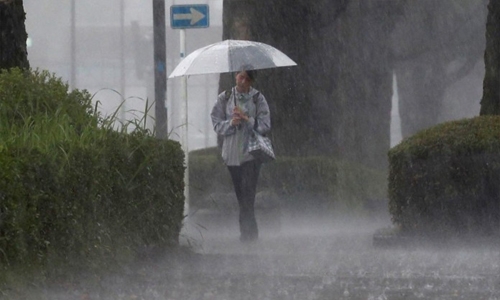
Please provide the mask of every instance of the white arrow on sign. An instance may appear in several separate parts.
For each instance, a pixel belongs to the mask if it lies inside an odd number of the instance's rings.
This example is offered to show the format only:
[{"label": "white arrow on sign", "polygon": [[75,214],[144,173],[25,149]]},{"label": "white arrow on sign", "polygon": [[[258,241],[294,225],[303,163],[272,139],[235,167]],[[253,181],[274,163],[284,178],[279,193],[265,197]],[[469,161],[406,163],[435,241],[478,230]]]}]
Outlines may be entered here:
[{"label": "white arrow on sign", "polygon": [[174,14],[173,16],[174,20],[191,20],[190,24],[193,25],[204,18],[205,18],[205,15],[193,8],[190,8],[190,13],[180,14]]}]

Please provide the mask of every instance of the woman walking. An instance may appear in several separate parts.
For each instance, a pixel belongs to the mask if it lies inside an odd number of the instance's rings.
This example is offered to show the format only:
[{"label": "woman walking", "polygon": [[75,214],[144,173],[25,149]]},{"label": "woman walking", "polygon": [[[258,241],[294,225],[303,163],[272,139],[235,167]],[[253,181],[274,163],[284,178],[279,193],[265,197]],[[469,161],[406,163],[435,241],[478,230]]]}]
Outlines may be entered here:
[{"label": "woman walking", "polygon": [[261,134],[265,134],[271,130],[271,124],[269,107],[264,95],[252,87],[255,77],[255,71],[244,68],[235,75],[236,85],[228,92],[224,92],[219,95],[211,113],[212,122],[215,132],[223,137],[222,152],[222,157],[230,173],[239,206],[240,240],[244,242],[258,240],[258,230],[254,208],[256,189],[261,166],[261,162],[254,158],[248,151],[249,140],[254,130]]}]

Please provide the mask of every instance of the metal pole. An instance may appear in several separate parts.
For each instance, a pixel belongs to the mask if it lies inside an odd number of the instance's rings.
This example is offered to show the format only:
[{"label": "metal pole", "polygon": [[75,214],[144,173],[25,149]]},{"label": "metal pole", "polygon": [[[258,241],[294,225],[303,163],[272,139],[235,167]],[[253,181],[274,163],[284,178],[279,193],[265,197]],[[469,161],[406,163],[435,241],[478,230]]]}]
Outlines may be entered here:
[{"label": "metal pole", "polygon": [[[210,134],[212,126],[211,119],[209,113],[205,113],[205,121],[203,130],[205,137],[205,148],[208,148],[210,140]],[[211,105],[212,101],[210,91],[210,81],[208,76],[205,76],[205,112],[209,112],[211,109]]]},{"label": "metal pole", "polygon": [[71,22],[70,29],[70,46],[71,56],[70,75],[70,79],[71,89],[75,89],[76,87],[76,28],[75,24],[76,20],[76,15],[75,0],[71,1],[70,15],[71,13],[70,22]]},{"label": "metal pole", "polygon": [[167,110],[165,103],[167,86],[166,65],[166,36],[165,13],[165,4],[164,0],[153,0],[153,20],[154,42],[154,55],[155,101],[156,136],[159,138],[167,138],[168,129],[167,126]]},{"label": "metal pole", "polygon": [[120,0],[120,94],[122,99],[121,108],[120,106],[121,119],[124,125],[125,119],[126,106],[125,99],[126,101],[125,92],[125,64],[124,53],[125,43],[124,38],[125,40],[124,23],[124,15],[125,5],[124,0]]},{"label": "metal pole", "polygon": [[[186,167],[184,179],[185,187],[184,193],[185,197],[185,214],[187,215],[189,211],[189,151],[188,126],[189,122],[188,115],[188,105],[187,76],[182,76],[181,81],[181,90],[184,107],[183,106],[184,111],[182,124],[184,129],[183,135],[183,142],[185,157],[185,163]],[[180,55],[181,59],[184,59],[186,51],[186,29],[180,29]]]}]

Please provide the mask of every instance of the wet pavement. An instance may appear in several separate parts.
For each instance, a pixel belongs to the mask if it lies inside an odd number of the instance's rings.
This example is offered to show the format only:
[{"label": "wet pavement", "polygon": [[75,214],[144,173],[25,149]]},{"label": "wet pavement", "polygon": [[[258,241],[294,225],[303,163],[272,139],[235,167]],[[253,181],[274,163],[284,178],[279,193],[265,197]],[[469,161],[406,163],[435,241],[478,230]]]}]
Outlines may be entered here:
[{"label": "wet pavement", "polygon": [[244,244],[239,241],[236,217],[234,213],[214,215],[206,212],[199,212],[189,219],[182,234],[181,243],[190,247],[194,252],[182,251],[174,255],[158,256],[127,268],[122,272],[64,288],[46,288],[38,291],[37,299],[140,299],[191,300],[295,299],[299,300],[322,299],[500,299],[500,250],[495,247],[483,247],[479,245],[445,247],[379,248],[373,246],[373,235],[376,230],[389,224],[388,220],[367,221],[362,219],[336,220],[316,218],[301,218],[296,215],[280,216],[270,214],[259,219],[261,236],[257,242]]}]

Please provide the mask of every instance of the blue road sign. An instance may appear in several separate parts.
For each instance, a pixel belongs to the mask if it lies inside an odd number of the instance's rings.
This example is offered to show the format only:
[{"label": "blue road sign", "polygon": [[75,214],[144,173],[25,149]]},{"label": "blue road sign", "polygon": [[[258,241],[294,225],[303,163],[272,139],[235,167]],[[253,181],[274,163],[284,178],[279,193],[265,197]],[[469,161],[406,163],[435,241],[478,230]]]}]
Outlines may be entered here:
[{"label": "blue road sign", "polygon": [[170,11],[171,27],[174,29],[203,28],[209,27],[209,5],[173,5],[170,7]]}]

